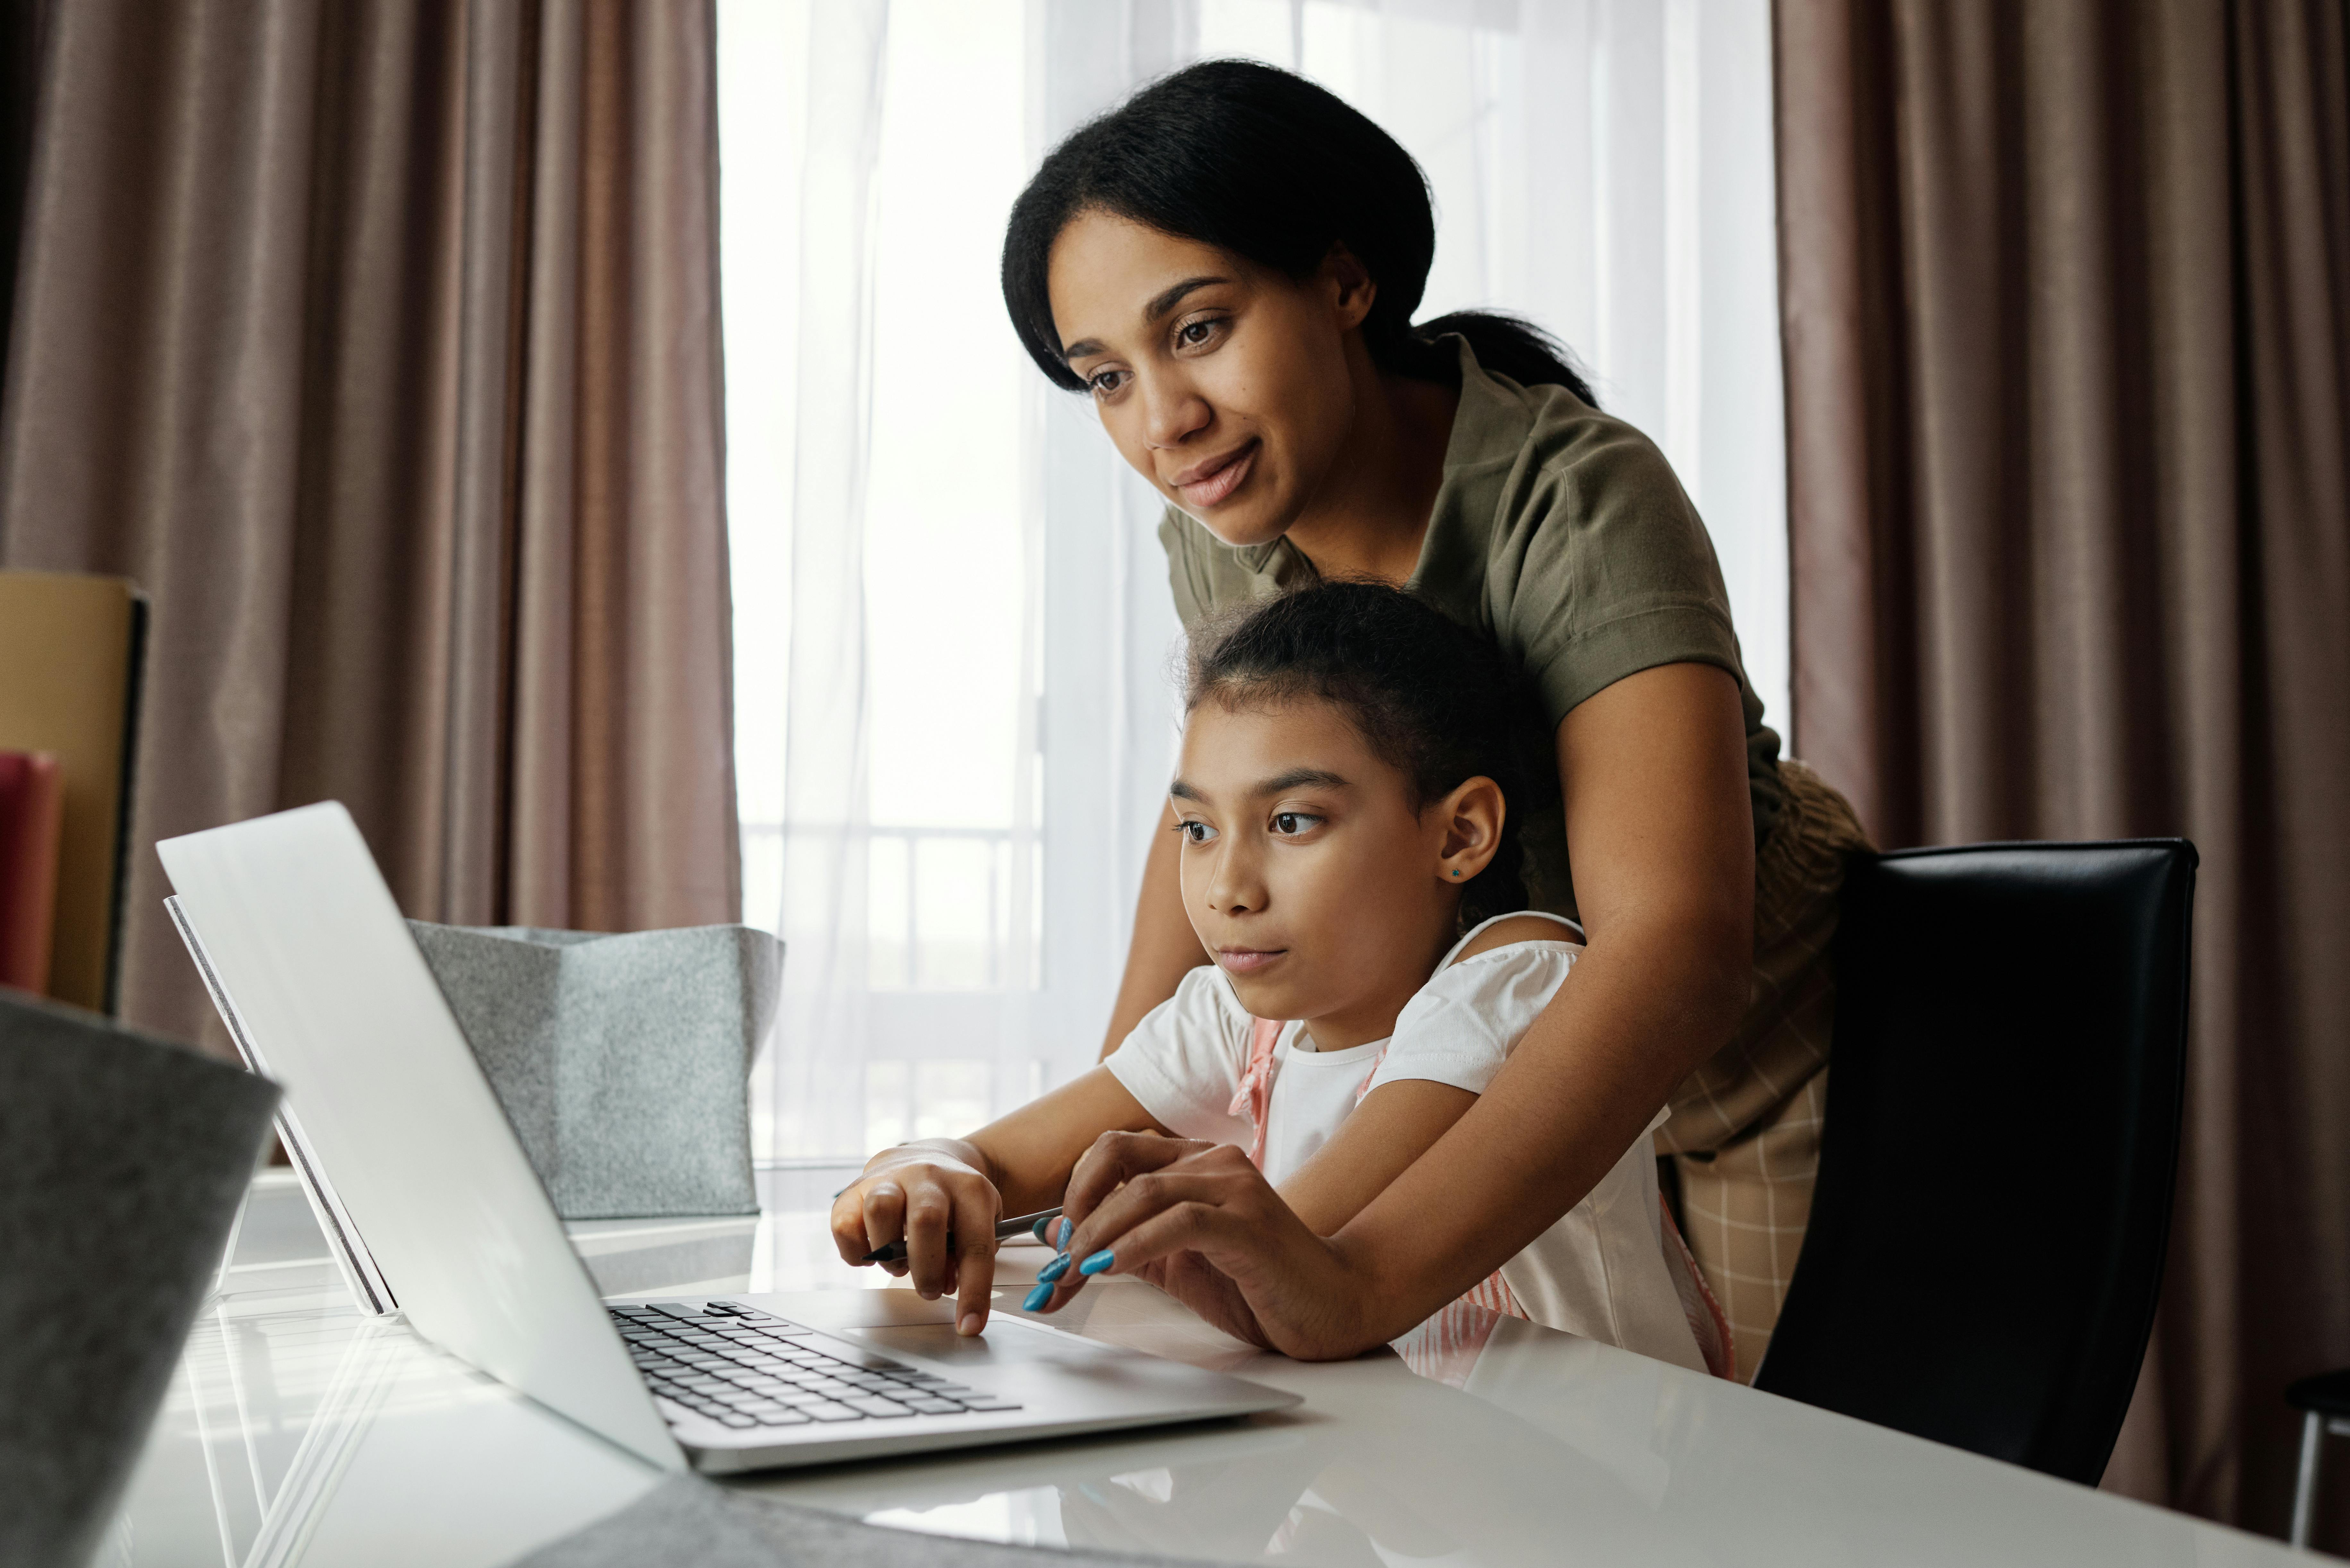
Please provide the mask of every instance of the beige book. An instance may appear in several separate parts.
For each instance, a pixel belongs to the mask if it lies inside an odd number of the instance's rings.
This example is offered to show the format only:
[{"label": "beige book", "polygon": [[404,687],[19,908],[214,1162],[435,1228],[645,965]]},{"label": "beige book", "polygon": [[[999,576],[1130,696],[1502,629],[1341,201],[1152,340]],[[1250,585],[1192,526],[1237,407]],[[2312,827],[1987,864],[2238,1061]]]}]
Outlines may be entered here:
[{"label": "beige book", "polygon": [[145,615],[144,597],[125,579],[82,575],[0,571],[0,750],[54,753],[61,768],[64,800],[47,994],[95,1011],[112,1012]]}]

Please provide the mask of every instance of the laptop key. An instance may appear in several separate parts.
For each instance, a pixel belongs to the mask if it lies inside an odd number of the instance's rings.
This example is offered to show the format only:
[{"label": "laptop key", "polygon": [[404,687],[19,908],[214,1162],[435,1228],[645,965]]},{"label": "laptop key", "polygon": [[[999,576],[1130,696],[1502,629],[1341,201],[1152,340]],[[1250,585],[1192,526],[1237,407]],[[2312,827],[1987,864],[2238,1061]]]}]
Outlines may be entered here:
[{"label": "laptop key", "polygon": [[909,1407],[920,1414],[934,1415],[939,1414],[961,1413],[965,1407],[951,1401],[923,1398],[914,1398],[908,1401]]},{"label": "laptop key", "polygon": [[983,1396],[965,1399],[962,1402],[965,1409],[979,1412],[1012,1411],[1023,1408],[1018,1402],[991,1398]]},{"label": "laptop key", "polygon": [[865,1413],[837,1402],[828,1401],[823,1403],[799,1407],[815,1420],[829,1422],[864,1418]]},{"label": "laptop key", "polygon": [[802,1411],[786,1407],[769,1413],[761,1413],[755,1417],[759,1425],[768,1427],[780,1427],[808,1424],[812,1424],[814,1418]]},{"label": "laptop key", "polygon": [[841,1402],[868,1415],[879,1417],[902,1416],[910,1413],[906,1406],[889,1399],[872,1396],[857,1396],[844,1398]]}]

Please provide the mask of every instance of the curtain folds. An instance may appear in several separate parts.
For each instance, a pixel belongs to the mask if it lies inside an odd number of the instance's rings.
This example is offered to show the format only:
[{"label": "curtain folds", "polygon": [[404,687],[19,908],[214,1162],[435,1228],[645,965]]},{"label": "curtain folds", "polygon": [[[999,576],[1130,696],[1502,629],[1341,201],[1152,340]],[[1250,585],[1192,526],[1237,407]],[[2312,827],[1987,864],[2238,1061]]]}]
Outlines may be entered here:
[{"label": "curtain folds", "polygon": [[[2281,1399],[2290,1378],[2350,1359],[2350,59],[2335,0],[2084,0],[1964,7],[1918,0],[1777,0],[1783,319],[1787,363],[1796,750],[1848,794],[1885,844],[2184,834],[2201,849],[2189,1102],[2171,1260],[2156,1345],[2107,1486],[2280,1534],[2292,1489],[2294,1427]],[[2333,1488],[2332,1543],[2350,1542],[2350,1489]]]},{"label": "curtain folds", "polygon": [[126,934],[125,1015],[149,1028],[217,1040],[206,1002],[162,914],[153,840],[330,796],[350,806],[407,911],[436,919],[626,929],[737,918],[716,260],[714,25],[707,4],[327,5],[314,0],[214,0],[182,6],[83,0],[51,11],[43,45],[0,433],[0,563],[130,576],[154,600]]}]

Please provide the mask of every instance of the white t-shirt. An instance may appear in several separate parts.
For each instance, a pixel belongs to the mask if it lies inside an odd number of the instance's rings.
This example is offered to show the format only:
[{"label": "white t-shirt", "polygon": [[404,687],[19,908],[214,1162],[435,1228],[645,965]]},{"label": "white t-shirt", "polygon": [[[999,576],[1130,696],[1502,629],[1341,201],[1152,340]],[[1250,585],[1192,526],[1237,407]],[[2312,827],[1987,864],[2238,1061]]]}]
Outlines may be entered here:
[{"label": "white t-shirt", "polygon": [[[1303,1023],[1284,1024],[1274,1055],[1262,1165],[1267,1179],[1280,1186],[1321,1149],[1363,1096],[1389,1082],[1421,1078],[1482,1094],[1529,1025],[1556,992],[1583,948],[1567,940],[1513,943],[1455,963],[1451,954],[1402,1011],[1390,1039],[1327,1054],[1302,1048]],[[1515,1301],[1533,1321],[1700,1371],[1705,1368],[1667,1262],[1650,1133],[1666,1119],[1663,1110],[1586,1197],[1499,1271]],[[1105,1064],[1161,1125],[1180,1136],[1250,1147],[1256,1128],[1232,1108],[1247,1067],[1253,1022],[1219,966],[1191,970],[1170,999],[1147,1015]],[[1486,928],[1482,924],[1455,945],[1456,953]]]}]

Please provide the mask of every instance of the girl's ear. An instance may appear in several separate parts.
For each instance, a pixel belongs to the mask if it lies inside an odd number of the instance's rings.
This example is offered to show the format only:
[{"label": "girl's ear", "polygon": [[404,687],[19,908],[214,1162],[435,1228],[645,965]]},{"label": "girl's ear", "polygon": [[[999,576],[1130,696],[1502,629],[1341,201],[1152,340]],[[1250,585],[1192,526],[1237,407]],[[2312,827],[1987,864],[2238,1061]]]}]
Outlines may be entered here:
[{"label": "girl's ear", "polygon": [[1500,786],[1491,778],[1480,775],[1469,778],[1433,806],[1443,830],[1436,870],[1440,881],[1454,885],[1465,884],[1482,871],[1498,851],[1507,807]]},{"label": "girl's ear", "polygon": [[1332,289],[1339,329],[1343,332],[1359,327],[1375,303],[1378,285],[1364,265],[1342,244],[1334,244],[1321,268],[1322,277]]}]

